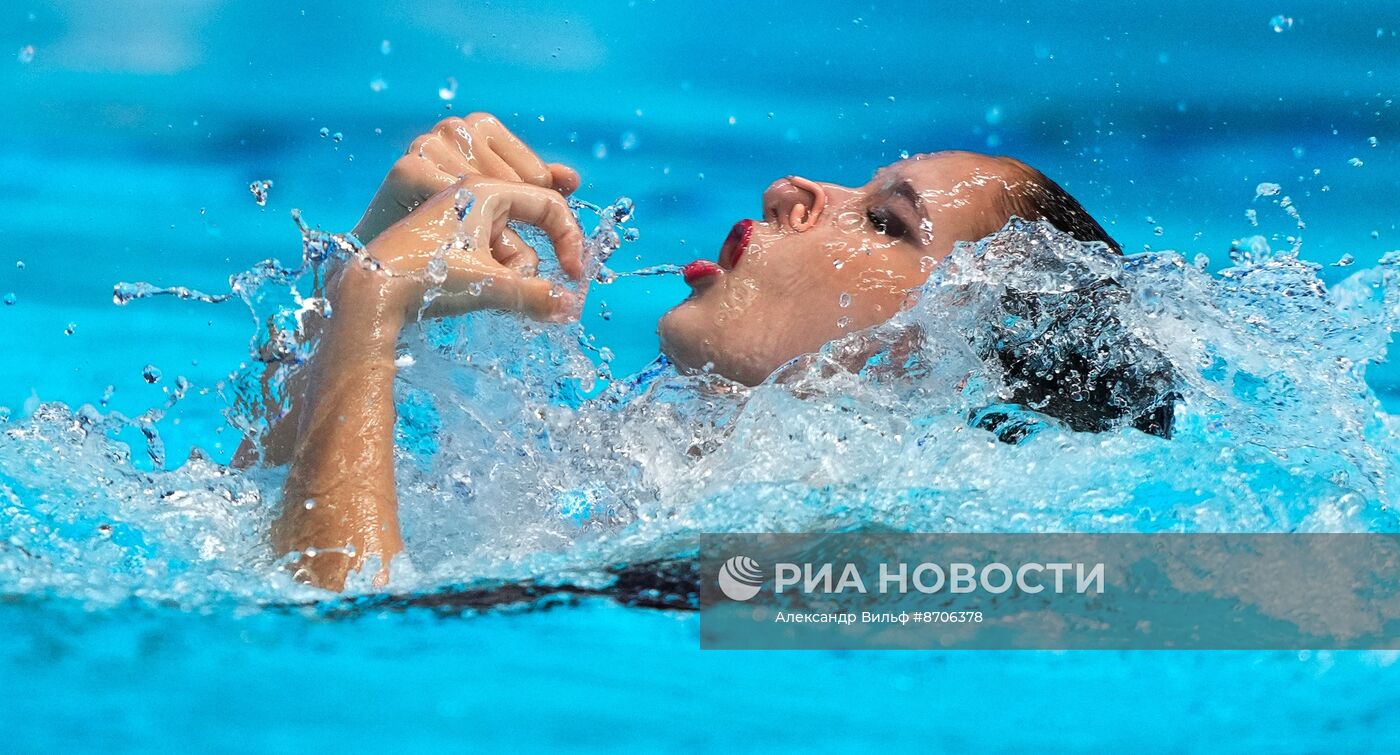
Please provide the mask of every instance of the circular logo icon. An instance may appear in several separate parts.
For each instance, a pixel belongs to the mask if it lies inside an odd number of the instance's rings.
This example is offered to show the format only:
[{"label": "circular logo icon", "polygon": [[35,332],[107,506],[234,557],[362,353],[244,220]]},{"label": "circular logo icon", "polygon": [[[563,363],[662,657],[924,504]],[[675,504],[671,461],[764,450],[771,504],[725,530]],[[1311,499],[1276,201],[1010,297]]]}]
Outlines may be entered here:
[{"label": "circular logo icon", "polygon": [[746,556],[735,556],[724,562],[719,571],[717,581],[722,593],[731,600],[746,601],[757,595],[764,580],[759,562]]}]

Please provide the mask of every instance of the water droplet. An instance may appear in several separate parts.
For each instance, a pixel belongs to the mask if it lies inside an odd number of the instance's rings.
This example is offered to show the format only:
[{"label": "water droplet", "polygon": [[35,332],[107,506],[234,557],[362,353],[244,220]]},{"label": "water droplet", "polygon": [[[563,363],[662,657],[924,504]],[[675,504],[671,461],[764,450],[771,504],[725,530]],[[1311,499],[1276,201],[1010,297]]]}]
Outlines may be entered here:
[{"label": "water droplet", "polygon": [[595,144],[593,148],[593,154],[596,159],[604,159],[607,155],[607,148],[606,144],[600,141]]},{"label": "water droplet", "polygon": [[623,240],[630,242],[636,242],[640,237],[640,233],[638,229],[634,228],[627,228],[623,234]]},{"label": "water droplet", "polygon": [[454,209],[458,220],[462,221],[474,206],[475,196],[469,189],[463,187],[458,189],[454,196]]},{"label": "water droplet", "polygon": [[314,498],[307,498],[303,503],[303,507],[307,510],[311,510],[315,508],[317,504]]},{"label": "water droplet", "polygon": [[1164,234],[1164,230],[1162,226],[1158,226],[1153,229],[1153,234],[1157,236],[1161,236]]},{"label": "water droplet", "polygon": [[73,335],[77,328],[77,324],[74,322],[68,322],[64,330],[64,335]]},{"label": "water droplet", "polygon": [[18,300],[16,295],[12,292],[5,295],[3,301],[6,306],[13,306],[17,304]]},{"label": "water droplet", "polygon": [[22,260],[16,260],[15,265],[16,269],[22,270],[26,268],[26,263]]},{"label": "water droplet", "polygon": [[1348,267],[1355,263],[1355,257],[1349,253],[1345,253],[1331,266],[1338,267]]},{"label": "water droplet", "polygon": [[900,159],[909,159],[910,154],[908,150],[900,150],[899,155]]},{"label": "water droplet", "polygon": [[437,287],[446,281],[448,274],[449,268],[447,260],[441,254],[432,256],[426,267],[426,278],[428,283],[432,286]]},{"label": "water droplet", "polygon": [[1370,233],[1370,237],[1373,239],[1378,239],[1380,234],[1378,230],[1374,230]]},{"label": "water droplet", "polygon": [[249,191],[254,196],[256,203],[259,207],[264,207],[267,202],[269,192],[273,185],[272,180],[256,180],[249,184]]},{"label": "water droplet", "polygon": [[617,199],[608,209],[611,215],[612,220],[616,223],[624,223],[631,219],[635,210],[635,202],[629,198],[624,196]]},{"label": "water droplet", "polygon": [[1256,199],[1264,197],[1277,195],[1281,191],[1281,187],[1278,183],[1264,182],[1257,185],[1256,190]]},{"label": "water droplet", "polygon": [[33,45],[25,45],[19,49],[17,59],[20,63],[25,64],[32,62],[35,56],[35,49]]},{"label": "water droplet", "polygon": [[1361,167],[1365,164],[1362,160],[1356,157],[1354,157],[1348,160],[1348,164],[1354,167]]},{"label": "water droplet", "polygon": [[156,366],[149,364],[144,367],[142,375],[145,381],[149,384],[155,384],[161,379],[162,373]]},{"label": "water droplet", "polygon": [[1245,213],[1246,218],[1248,219],[1252,226],[1257,227],[1258,225],[1257,211],[1251,208],[1246,210]]},{"label": "water droplet", "polygon": [[622,134],[620,138],[620,145],[623,150],[632,150],[637,146],[638,142],[637,135],[631,131],[627,131]]},{"label": "water droplet", "polygon": [[988,124],[993,125],[999,124],[1003,119],[1004,115],[1002,109],[998,106],[993,106],[985,112],[985,119]]},{"label": "water droplet", "polygon": [[381,41],[380,50],[383,55],[387,55],[391,54],[392,50],[392,46],[390,40],[386,39]]},{"label": "water droplet", "polygon": [[846,292],[842,292],[839,297],[838,303],[841,308],[846,308],[850,306],[851,302],[851,298],[850,294]]},{"label": "water droplet", "polygon": [[843,316],[837,320],[836,325],[840,328],[845,329],[850,325],[851,319],[849,316]]},{"label": "water droplet", "polygon": [[455,98],[458,86],[457,81],[454,77],[448,77],[444,85],[438,90],[438,96],[444,101],[450,102]]},{"label": "water droplet", "polygon": [[330,132],[327,127],[323,127],[319,129],[319,134],[321,138],[325,138],[329,136]]},{"label": "water droplet", "polygon": [[381,77],[377,77],[368,84],[372,91],[377,93],[385,90],[388,86],[387,82]]},{"label": "water droplet", "polygon": [[1305,155],[1305,149],[1301,146],[1294,146],[1291,151],[1295,159],[1302,159]]},{"label": "water droplet", "polygon": [[342,132],[335,132],[332,136],[332,141],[338,143],[342,141],[344,137]]},{"label": "water droplet", "polygon": [[1370,147],[1375,148],[1378,146],[1378,138],[1374,136],[1370,136],[1367,141]]},{"label": "water droplet", "polygon": [[1272,30],[1276,33],[1281,33],[1291,29],[1294,23],[1293,18],[1280,14],[1271,18],[1269,23]]}]

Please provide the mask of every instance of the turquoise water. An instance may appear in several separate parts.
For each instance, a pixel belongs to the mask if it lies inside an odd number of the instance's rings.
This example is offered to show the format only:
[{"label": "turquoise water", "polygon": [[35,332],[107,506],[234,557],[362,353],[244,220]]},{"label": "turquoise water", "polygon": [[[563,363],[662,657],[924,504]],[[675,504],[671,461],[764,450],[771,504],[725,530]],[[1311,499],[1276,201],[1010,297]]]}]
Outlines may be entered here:
[{"label": "turquoise water", "polygon": [[[490,576],[517,579],[613,558],[681,551],[695,530],[804,527],[1393,530],[1394,445],[1389,420],[1398,375],[1383,361],[1356,375],[1349,365],[1379,360],[1390,335],[1396,222],[1400,15],[1385,3],[1176,3],[1139,9],[1104,3],[809,7],[756,3],[723,11],[649,3],[551,4],[334,3],[287,9],[212,0],[188,3],[10,3],[0,17],[0,95],[9,106],[0,127],[0,293],[14,296],[0,311],[0,401],[12,414],[1,457],[2,725],[14,749],[303,748],[327,742],[428,748],[761,749],[1104,750],[1394,750],[1394,655],[1378,653],[700,653],[695,615],[596,604],[443,618],[419,609],[331,619],[268,606],[319,598],[278,581],[258,543],[276,481],[224,473],[235,442],[217,386],[246,361],[253,324],[244,307],[156,299],[114,307],[111,287],[122,280],[226,291],[228,277],[269,256],[294,262],[301,244],[290,210],[333,232],[351,227],[391,161],[415,134],[445,115],[494,111],[547,158],[577,165],[593,202],[632,196],[642,237],[613,256],[617,271],[712,255],[733,219],[756,213],[761,188],[785,173],[856,184],[904,151],[957,148],[1015,154],[1060,181],[1132,252],[1177,250],[1136,273],[1134,321],[1196,367],[1180,439],[1169,447],[1132,433],[1046,439],[990,451],[966,437],[915,446],[884,429],[911,415],[950,432],[962,397],[931,389],[912,396],[809,379],[816,397],[799,407],[763,391],[747,411],[719,403],[755,436],[699,466],[609,487],[633,468],[599,456],[559,450],[492,482],[501,495],[542,485],[549,501],[523,513],[468,506],[441,479],[484,479],[486,432],[444,408],[406,437],[435,439],[405,461],[405,524],[417,572],[398,588],[422,592]],[[655,355],[654,319],[684,294],[674,278],[625,278],[594,291],[584,329],[613,352],[612,373],[640,370]],[[572,359],[559,370],[590,372],[564,338],[520,343],[508,325],[485,318],[417,342],[403,401],[415,407],[462,379],[449,342],[512,359],[523,347]],[[872,472],[825,434],[745,460],[764,427],[823,428],[823,397],[845,392],[876,422],[848,427],[883,464]],[[152,464],[137,430],[110,431],[131,446],[131,462],[72,412],[85,404],[131,416],[165,405],[182,375],[192,388],[157,424],[166,463]],[[553,438],[585,441],[619,428],[663,451],[682,428],[645,401],[619,416],[600,411]],[[543,374],[500,386],[499,422],[516,422],[543,403]],[[592,501],[639,495],[651,505],[632,518],[564,514],[563,493]],[[1273,251],[1230,260],[1231,244],[1256,235]],[[957,318],[933,295],[916,322]],[[247,191],[253,180],[274,182],[264,208]],[[180,466],[195,446],[214,461]],[[1161,312],[1198,327],[1187,338]],[[1198,338],[1218,364],[1197,365]],[[955,286],[986,271],[971,262]]]}]

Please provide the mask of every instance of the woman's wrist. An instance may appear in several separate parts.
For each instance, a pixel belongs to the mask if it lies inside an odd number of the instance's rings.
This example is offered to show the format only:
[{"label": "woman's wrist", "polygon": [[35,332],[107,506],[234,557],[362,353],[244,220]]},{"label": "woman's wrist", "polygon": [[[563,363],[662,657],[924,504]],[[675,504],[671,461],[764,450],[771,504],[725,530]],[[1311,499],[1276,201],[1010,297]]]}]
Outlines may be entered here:
[{"label": "woman's wrist", "polygon": [[392,353],[407,316],[413,281],[397,278],[387,271],[367,267],[352,260],[337,276],[328,293],[331,315],[323,341],[330,338],[347,345],[351,343],[373,350]]}]

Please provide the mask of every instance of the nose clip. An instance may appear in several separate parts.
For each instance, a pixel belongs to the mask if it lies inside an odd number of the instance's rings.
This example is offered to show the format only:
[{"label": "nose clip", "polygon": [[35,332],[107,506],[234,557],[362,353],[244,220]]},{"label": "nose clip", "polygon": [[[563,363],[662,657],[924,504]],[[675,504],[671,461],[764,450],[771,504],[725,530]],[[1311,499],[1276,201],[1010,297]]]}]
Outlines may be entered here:
[{"label": "nose clip", "polygon": [[817,183],[798,176],[789,176],[788,181],[796,187],[812,195],[813,203],[810,209],[802,203],[796,203],[790,210],[788,221],[790,226],[797,232],[803,232],[815,226],[821,213],[825,208],[827,199],[824,189]]}]

